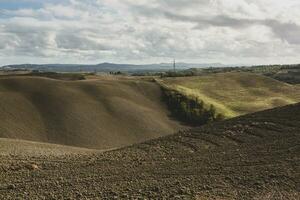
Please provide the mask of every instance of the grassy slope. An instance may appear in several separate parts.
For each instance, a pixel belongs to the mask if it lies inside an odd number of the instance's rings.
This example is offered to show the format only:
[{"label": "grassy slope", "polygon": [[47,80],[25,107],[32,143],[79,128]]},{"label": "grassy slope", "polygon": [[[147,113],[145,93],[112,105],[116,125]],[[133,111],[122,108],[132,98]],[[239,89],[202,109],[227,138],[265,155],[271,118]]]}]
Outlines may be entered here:
[{"label": "grassy slope", "polygon": [[[0,198],[11,199],[22,198],[69,199],[136,199],[140,198],[145,199],[237,199],[299,199],[300,195],[299,188],[299,175],[300,109],[300,104],[298,104],[243,116],[237,118],[192,129],[173,135],[124,148],[99,154],[55,157],[51,158],[43,157],[36,157],[31,155],[14,157],[0,155]],[[40,170],[31,170],[25,169],[29,162],[38,165]]]},{"label": "grassy slope", "polygon": [[161,91],[159,87],[154,83],[138,80],[112,80],[106,79],[68,82],[36,77],[9,77],[11,78],[0,78],[0,137],[21,139],[35,141],[101,149],[122,146],[173,133],[180,127],[177,123],[168,118],[168,112],[164,105],[160,100]]},{"label": "grassy slope", "polygon": [[164,83],[184,93],[198,97],[206,103],[215,105],[218,111],[224,114],[228,117],[233,117],[266,109],[289,104],[300,102],[300,87],[283,83],[267,77],[249,73],[218,73],[218,74],[203,76],[191,77],[169,78],[162,79]]}]

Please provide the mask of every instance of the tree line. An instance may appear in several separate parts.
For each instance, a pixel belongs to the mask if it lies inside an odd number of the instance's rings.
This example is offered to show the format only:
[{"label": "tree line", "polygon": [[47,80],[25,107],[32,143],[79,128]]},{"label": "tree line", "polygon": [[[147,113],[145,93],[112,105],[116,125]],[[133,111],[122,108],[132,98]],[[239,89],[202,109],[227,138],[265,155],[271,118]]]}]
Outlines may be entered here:
[{"label": "tree line", "polygon": [[200,100],[196,97],[187,96],[175,90],[162,86],[163,95],[163,99],[166,103],[171,112],[172,116],[176,118],[181,121],[194,126],[198,126],[206,124],[210,122],[223,120],[224,116],[220,114],[217,114],[215,107],[212,105],[208,106],[208,107],[204,105],[204,102]]}]

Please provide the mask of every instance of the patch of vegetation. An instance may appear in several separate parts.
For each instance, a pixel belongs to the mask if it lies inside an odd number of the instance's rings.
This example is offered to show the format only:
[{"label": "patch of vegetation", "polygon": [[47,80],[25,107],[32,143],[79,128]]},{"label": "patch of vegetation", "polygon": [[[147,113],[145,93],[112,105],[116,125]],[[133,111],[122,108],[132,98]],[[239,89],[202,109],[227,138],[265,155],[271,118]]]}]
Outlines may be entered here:
[{"label": "patch of vegetation", "polygon": [[141,72],[136,72],[129,75],[138,77],[147,76],[157,76],[162,77],[165,72],[155,72],[157,71],[152,72],[146,71],[148,72],[139,71]]},{"label": "patch of vegetation", "polygon": [[277,73],[269,75],[267,75],[277,80],[291,84],[300,84],[300,67],[298,71],[289,71],[282,73]]},{"label": "patch of vegetation", "polygon": [[85,76],[89,75],[93,75],[95,73],[67,73],[49,72],[45,72],[36,70],[28,71],[23,71],[19,70],[21,71],[8,71],[0,75],[0,76],[5,78],[15,76],[26,76],[39,77],[43,77],[60,80],[68,81],[85,80]]},{"label": "patch of vegetation", "polygon": [[255,66],[248,69],[249,72],[257,73],[263,75],[273,78],[277,80],[291,84],[299,84],[300,82],[300,65],[270,65],[266,66]]},{"label": "patch of vegetation", "polygon": [[300,101],[300,91],[298,87],[299,86],[289,85],[264,76],[251,73],[247,73],[241,72],[237,73],[233,72],[234,73],[220,73],[190,77],[175,77],[163,78],[159,80],[163,84],[187,96],[192,96],[197,97],[202,100],[205,104],[213,104],[218,113],[223,114],[226,118],[230,118],[279,106],[296,103]]},{"label": "patch of vegetation", "polygon": [[65,73],[49,72],[45,72],[33,71],[25,76],[37,76],[50,78],[55,79],[68,81],[81,80],[85,80],[85,75],[87,74],[79,73]]},{"label": "patch of vegetation", "polygon": [[119,71],[112,71],[108,73],[111,75],[128,75],[126,73]]},{"label": "patch of vegetation", "polygon": [[164,73],[161,74],[161,77],[180,77],[191,76],[195,76],[198,74],[195,74],[192,70],[188,69],[190,70],[179,70],[175,72],[173,71],[168,71]]},{"label": "patch of vegetation", "polygon": [[197,97],[187,96],[180,92],[169,88],[167,87],[161,86],[163,93],[163,100],[167,103],[168,107],[171,112],[173,116],[179,120],[191,125],[197,126],[206,124],[210,122],[223,120],[225,117],[221,114],[217,114],[216,109],[213,105],[207,106]]},{"label": "patch of vegetation", "polygon": [[300,64],[298,65],[266,65],[237,67],[220,67],[198,68],[193,68],[186,70],[180,70],[175,72],[173,71],[166,72],[161,74],[161,77],[179,77],[196,76],[200,76],[220,73],[235,72],[246,72],[253,73],[270,77],[277,80],[291,84],[300,84]]}]

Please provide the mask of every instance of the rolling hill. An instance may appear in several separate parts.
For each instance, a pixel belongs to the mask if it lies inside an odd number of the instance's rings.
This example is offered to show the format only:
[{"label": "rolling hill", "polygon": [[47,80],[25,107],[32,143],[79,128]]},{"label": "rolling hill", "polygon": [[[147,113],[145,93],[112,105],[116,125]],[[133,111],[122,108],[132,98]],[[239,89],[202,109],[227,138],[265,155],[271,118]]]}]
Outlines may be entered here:
[{"label": "rolling hill", "polygon": [[300,103],[247,115],[197,128],[182,131],[176,134],[115,150],[102,153],[84,154],[51,157],[31,155],[0,155],[0,198],[11,199],[21,198],[68,199],[137,199],[141,198],[160,199],[300,199],[299,180],[300,170],[299,166],[300,120]]},{"label": "rolling hill", "polygon": [[167,109],[160,99],[161,91],[158,85],[152,82],[140,80],[122,80],[105,78],[96,80],[76,81],[63,81],[38,77],[5,77],[0,79],[0,137],[66,145],[99,149],[107,149],[129,145],[173,133],[181,127],[178,123],[168,118],[169,113]]},{"label": "rolling hill", "polygon": [[219,73],[211,75],[207,75],[191,77],[165,78],[161,79],[162,84],[164,84],[187,95],[191,95],[197,97],[205,103],[214,105],[219,113],[221,113],[227,117],[233,117],[259,111],[266,109],[290,104],[300,102],[300,90],[299,86],[287,84],[264,76],[251,73],[239,72],[231,72],[227,73]]}]

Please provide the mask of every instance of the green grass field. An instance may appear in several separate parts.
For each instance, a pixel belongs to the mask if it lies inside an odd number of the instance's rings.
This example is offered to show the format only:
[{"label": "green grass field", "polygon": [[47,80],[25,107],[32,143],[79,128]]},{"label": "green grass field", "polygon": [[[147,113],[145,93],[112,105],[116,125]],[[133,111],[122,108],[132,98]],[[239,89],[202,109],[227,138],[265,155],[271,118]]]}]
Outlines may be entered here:
[{"label": "green grass field", "polygon": [[195,96],[202,100],[205,104],[209,105],[211,104],[215,106],[218,112],[229,118],[250,113],[275,107],[300,102],[300,87],[295,85],[290,85],[267,77],[250,73],[220,73],[211,75],[191,77],[163,78],[160,82],[171,88],[179,91],[187,95]]}]

